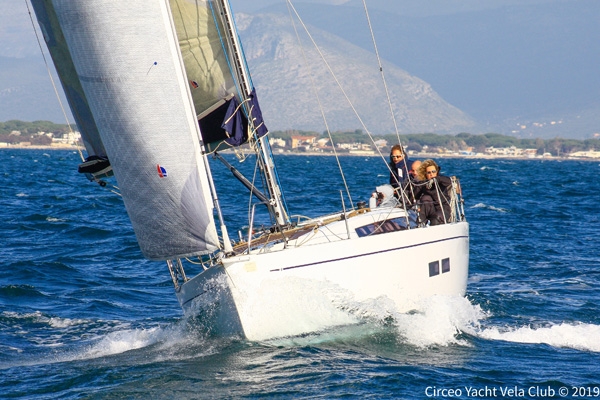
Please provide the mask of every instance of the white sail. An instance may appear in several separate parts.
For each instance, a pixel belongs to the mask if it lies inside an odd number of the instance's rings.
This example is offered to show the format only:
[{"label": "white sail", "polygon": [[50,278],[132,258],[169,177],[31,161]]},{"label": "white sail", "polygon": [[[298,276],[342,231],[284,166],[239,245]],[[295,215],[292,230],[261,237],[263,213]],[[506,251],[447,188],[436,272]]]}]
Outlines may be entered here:
[{"label": "white sail", "polygon": [[201,157],[198,128],[168,7],[164,0],[137,2],[115,0],[88,2],[53,0],[53,4],[77,73],[108,155],[142,251],[147,258],[156,260],[169,259],[213,252],[219,247],[207,175]]},{"label": "white sail", "polygon": [[211,9],[211,2],[207,1],[185,0],[169,0],[170,6],[179,41],[179,45],[186,71],[197,114],[202,115],[219,102],[231,95],[238,95],[221,38],[219,34],[223,29],[218,23]]},{"label": "white sail", "polygon": [[179,47],[184,63],[189,86],[191,92],[205,147],[211,152],[218,149],[241,145],[254,135],[258,138],[263,136],[267,133],[255,93],[245,74],[240,72],[240,68],[247,68],[239,46],[234,47],[231,38],[236,35],[235,30],[226,19],[225,2],[210,0],[169,0],[170,7],[179,42]]}]

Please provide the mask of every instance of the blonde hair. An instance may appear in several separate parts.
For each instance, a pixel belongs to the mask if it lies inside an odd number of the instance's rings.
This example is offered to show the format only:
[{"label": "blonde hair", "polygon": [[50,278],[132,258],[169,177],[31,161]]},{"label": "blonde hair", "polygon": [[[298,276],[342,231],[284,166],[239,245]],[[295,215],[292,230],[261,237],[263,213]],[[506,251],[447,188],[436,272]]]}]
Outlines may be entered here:
[{"label": "blonde hair", "polygon": [[439,176],[440,169],[439,165],[433,160],[432,159],[428,159],[428,160],[423,161],[418,171],[419,179],[422,180],[426,180],[427,178],[426,172],[427,168],[433,166],[435,167],[438,174]]}]

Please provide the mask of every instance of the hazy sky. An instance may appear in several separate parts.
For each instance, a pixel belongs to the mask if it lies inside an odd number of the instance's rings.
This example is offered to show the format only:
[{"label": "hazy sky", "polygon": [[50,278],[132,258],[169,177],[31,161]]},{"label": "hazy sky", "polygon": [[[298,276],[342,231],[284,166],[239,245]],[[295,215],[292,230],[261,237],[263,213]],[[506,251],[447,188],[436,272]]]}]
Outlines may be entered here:
[{"label": "hazy sky", "polygon": [[[370,9],[386,9],[393,8],[395,13],[410,15],[429,15],[470,11],[495,8],[508,5],[515,5],[538,4],[552,2],[563,1],[565,0],[428,0],[424,1],[420,0],[366,0],[367,7]],[[232,7],[237,11],[251,12],[276,4],[284,4],[286,0],[231,0]],[[314,3],[340,5],[348,5],[363,6],[363,0],[293,0],[292,4],[309,3]]]},{"label": "hazy sky", "polygon": [[[600,83],[596,71],[600,59],[599,42],[600,0],[366,0],[373,20],[394,34],[378,36],[378,44],[385,57],[410,73],[428,82],[445,100],[474,116],[496,113],[498,117],[531,115],[535,118],[549,113],[553,119],[557,111],[569,110],[576,119],[583,112],[596,115],[596,107],[600,107]],[[26,0],[0,0],[0,66],[3,70],[0,91],[13,95],[45,83],[31,80],[32,76],[46,80],[43,62],[28,12]],[[281,10],[286,0],[231,0],[234,12],[268,11],[268,6],[278,5]],[[321,28],[328,29],[338,22],[338,30],[331,30],[344,39],[358,44],[353,27],[326,14],[317,14]],[[297,0],[292,3],[298,7],[303,3],[341,4],[346,16],[358,13],[345,7],[363,8],[363,0]],[[0,102],[7,101],[8,96],[0,96]]]},{"label": "hazy sky", "polygon": [[[0,56],[17,57],[39,54],[39,49],[36,42],[25,0],[0,0]],[[392,4],[389,0],[367,0],[368,7],[372,10],[390,8],[397,13],[428,15],[439,13],[455,13],[478,9],[495,8],[506,5],[519,4],[538,4],[565,1],[565,0],[436,0],[429,0],[425,2],[418,0],[393,0]],[[285,4],[285,0],[230,0],[234,11],[252,12],[274,4]],[[362,6],[362,0],[305,0],[303,1],[293,1],[293,4],[299,4],[303,2],[329,4],[338,4]]]}]

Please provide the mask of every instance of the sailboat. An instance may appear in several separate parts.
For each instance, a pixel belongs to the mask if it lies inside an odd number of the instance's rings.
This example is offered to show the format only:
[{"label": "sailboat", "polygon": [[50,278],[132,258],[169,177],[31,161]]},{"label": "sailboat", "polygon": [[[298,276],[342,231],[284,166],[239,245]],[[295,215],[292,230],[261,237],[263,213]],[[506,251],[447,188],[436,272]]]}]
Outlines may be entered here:
[{"label": "sailboat", "polygon": [[[411,311],[420,299],[439,295],[463,296],[466,292],[469,257],[469,228],[456,184],[451,193],[452,214],[445,224],[424,227],[414,223],[415,212],[404,204],[378,205],[344,204],[343,196],[339,211],[316,217],[294,220],[287,209],[255,88],[252,82],[229,3],[225,0],[68,1],[60,0],[30,0],[88,154],[78,170],[103,186],[113,174],[144,257],[166,262],[181,307],[186,315],[202,315],[221,333],[234,334],[252,340],[307,333],[314,325],[299,323],[288,329],[289,322],[311,320],[311,307],[297,306],[302,297],[329,303],[346,313],[354,312],[339,299],[351,299],[355,303],[383,300],[399,311]],[[254,198],[249,215],[243,217],[248,231],[233,239],[221,212],[227,205],[218,196],[209,156],[221,160]],[[234,167],[219,153],[242,146],[254,154],[265,187],[261,190]],[[255,223],[258,215],[267,212],[269,225]],[[343,319],[332,319],[331,324],[343,323]],[[197,275],[187,275],[196,268]]]}]

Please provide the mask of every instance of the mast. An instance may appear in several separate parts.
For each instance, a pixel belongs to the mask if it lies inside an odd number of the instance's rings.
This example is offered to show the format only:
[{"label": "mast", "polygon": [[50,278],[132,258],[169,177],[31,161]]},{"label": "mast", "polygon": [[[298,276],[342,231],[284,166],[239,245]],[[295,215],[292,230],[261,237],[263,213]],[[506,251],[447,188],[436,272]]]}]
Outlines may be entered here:
[{"label": "mast", "polygon": [[[233,20],[233,15],[228,0],[217,0],[216,3],[222,16],[224,25],[226,32],[225,38],[231,54],[234,71],[240,87],[242,99],[242,103],[246,103],[253,89],[251,84],[246,62]],[[287,213],[284,207],[280,188],[277,181],[274,162],[266,136],[266,134],[256,140],[257,151],[256,151],[260,166],[265,178],[269,195],[269,208],[276,220],[277,224],[281,226],[286,225],[289,221]],[[250,131],[255,132],[254,122],[250,116],[248,123]]]}]

